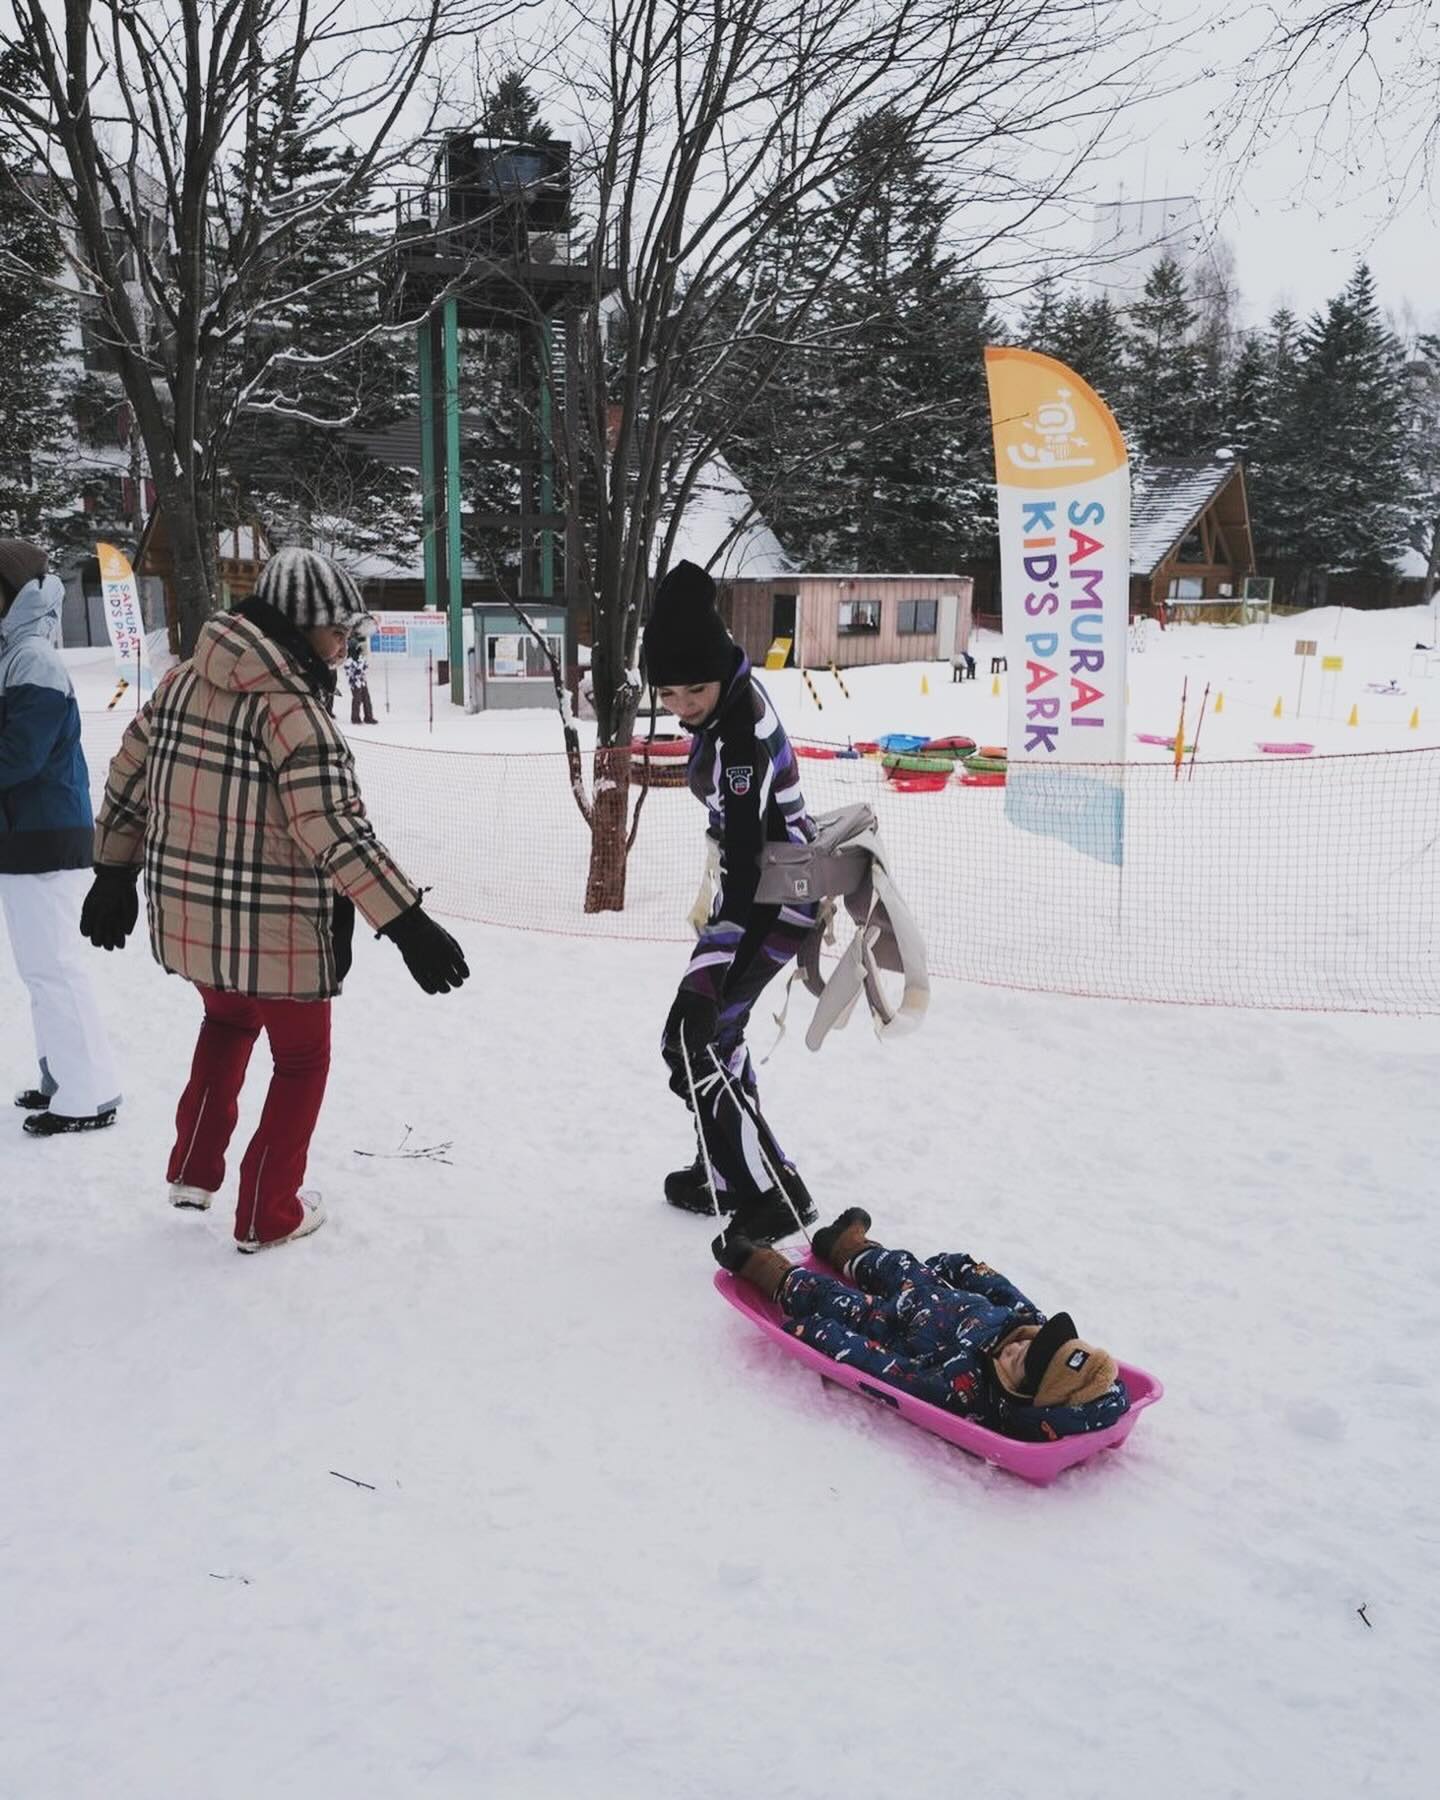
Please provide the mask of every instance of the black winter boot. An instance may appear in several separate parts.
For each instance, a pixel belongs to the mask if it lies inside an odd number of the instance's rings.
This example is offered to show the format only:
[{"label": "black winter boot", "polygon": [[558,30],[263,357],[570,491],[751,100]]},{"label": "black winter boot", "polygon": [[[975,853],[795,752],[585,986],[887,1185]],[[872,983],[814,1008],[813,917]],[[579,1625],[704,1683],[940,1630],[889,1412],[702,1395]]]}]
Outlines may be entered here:
[{"label": "black winter boot", "polygon": [[30,1112],[48,1111],[52,1098],[38,1089],[24,1090],[13,1098],[15,1106]]},{"label": "black winter boot", "polygon": [[27,1135],[41,1137],[102,1129],[115,1124],[116,1109],[110,1108],[88,1116],[67,1116],[48,1111],[35,1113],[25,1119],[22,1128]]},{"label": "black winter boot", "polygon": [[795,1233],[813,1221],[816,1215],[812,1204],[808,1208],[802,1194],[793,1194],[794,1208],[777,1189],[773,1188],[745,1200],[737,1207],[732,1224],[724,1235],[741,1237],[760,1247],[768,1246]]},{"label": "black winter boot", "polygon": [[[698,1157],[689,1167],[671,1172],[664,1178],[664,1192],[667,1203],[680,1210],[713,1217],[715,1211],[703,1164]],[[716,1196],[721,1214],[728,1214],[735,1210],[733,1197],[721,1190]]]}]

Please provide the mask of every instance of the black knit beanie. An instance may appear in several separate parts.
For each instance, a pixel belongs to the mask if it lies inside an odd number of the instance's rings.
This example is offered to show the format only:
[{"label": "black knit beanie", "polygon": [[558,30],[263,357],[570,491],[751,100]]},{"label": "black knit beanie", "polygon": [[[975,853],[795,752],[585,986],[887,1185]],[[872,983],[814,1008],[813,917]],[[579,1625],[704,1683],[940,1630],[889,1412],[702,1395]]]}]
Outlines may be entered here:
[{"label": "black knit beanie", "polygon": [[656,591],[643,639],[642,659],[647,681],[656,688],[727,680],[735,664],[736,646],[717,612],[715,583],[707,572],[691,561],[682,561],[667,572]]}]

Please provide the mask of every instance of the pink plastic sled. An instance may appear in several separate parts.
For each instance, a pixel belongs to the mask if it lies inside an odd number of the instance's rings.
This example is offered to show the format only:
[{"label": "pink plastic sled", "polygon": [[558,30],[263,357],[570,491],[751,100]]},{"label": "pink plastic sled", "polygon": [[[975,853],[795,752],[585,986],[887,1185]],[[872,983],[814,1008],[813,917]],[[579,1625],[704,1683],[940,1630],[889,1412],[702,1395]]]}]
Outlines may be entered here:
[{"label": "pink plastic sled", "polygon": [[1315,747],[1313,743],[1299,741],[1287,742],[1262,741],[1257,743],[1257,748],[1263,753],[1287,757],[1302,757],[1312,754]]},{"label": "pink plastic sled", "polygon": [[[898,1413],[903,1419],[1035,1485],[1048,1485],[1063,1471],[1125,1441],[1142,1411],[1162,1397],[1164,1389],[1159,1379],[1131,1365],[1120,1363],[1120,1376],[1131,1398],[1130,1409],[1114,1424],[1100,1431],[1038,1444],[1011,1439],[874,1379],[868,1372],[836,1361],[787,1333],[782,1326],[780,1309],[751,1285],[722,1270],[715,1273],[715,1285],[720,1294],[792,1356],[804,1362],[825,1380],[850,1388]],[[796,1260],[809,1267],[822,1268],[809,1254]]]}]

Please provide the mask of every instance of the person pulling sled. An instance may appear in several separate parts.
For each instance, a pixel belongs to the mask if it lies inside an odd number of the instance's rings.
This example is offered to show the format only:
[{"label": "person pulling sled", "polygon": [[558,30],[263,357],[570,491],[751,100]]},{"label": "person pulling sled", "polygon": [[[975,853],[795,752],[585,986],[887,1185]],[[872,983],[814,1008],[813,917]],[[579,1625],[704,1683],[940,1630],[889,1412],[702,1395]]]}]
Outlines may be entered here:
[{"label": "person pulling sled", "polygon": [[796,757],[769,697],[718,615],[714,580],[696,564],[682,560],[660,582],[643,636],[644,674],[663,705],[694,735],[687,771],[689,788],[708,810],[707,832],[718,860],[718,889],[664,1024],[661,1046],[671,1089],[691,1106],[700,1142],[695,1162],[665,1177],[665,1199],[680,1210],[734,1215],[730,1229],[752,1243],[772,1243],[818,1217],[799,1175],[759,1115],[756,1077],[744,1031],[761,991],[790,964],[816,925],[817,905],[763,903],[756,897],[766,843],[810,843],[816,834],[800,788]]}]

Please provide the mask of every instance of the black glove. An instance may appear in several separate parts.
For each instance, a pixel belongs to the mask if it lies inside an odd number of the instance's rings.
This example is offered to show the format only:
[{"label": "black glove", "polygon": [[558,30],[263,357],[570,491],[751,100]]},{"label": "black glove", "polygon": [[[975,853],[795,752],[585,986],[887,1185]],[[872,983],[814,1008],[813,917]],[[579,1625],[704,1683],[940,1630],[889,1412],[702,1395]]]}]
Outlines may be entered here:
[{"label": "black glove", "polygon": [[137,886],[139,866],[121,867],[96,865],[94,871],[94,880],[82,906],[79,930],[94,946],[108,951],[121,948],[137,923],[139,907]]},{"label": "black glove", "polygon": [[353,958],[353,939],[355,920],[355,904],[345,895],[336,892],[332,897],[331,934],[337,982],[342,982],[351,969]]},{"label": "black glove", "polygon": [[[697,990],[681,987],[666,1019],[662,1035],[662,1049],[672,1071],[669,1085],[674,1092],[689,1100],[689,1082],[685,1073],[685,1056],[696,1080],[710,1069],[706,1049],[714,1041],[718,1028],[719,1005],[713,998]],[[684,1055],[680,1052],[683,1034]]]},{"label": "black glove", "polygon": [[468,977],[469,971],[460,947],[450,934],[426,914],[418,903],[380,930],[380,935],[388,937],[397,945],[415,982],[427,993],[447,992],[460,986]]}]

